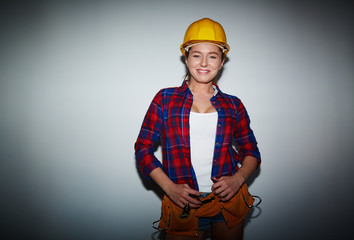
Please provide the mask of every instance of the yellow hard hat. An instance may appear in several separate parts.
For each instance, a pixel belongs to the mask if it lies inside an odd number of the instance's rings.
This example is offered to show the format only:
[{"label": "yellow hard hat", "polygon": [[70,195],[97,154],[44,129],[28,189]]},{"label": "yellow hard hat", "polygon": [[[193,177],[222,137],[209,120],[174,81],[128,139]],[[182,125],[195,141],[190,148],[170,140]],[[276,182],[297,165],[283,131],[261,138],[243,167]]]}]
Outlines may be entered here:
[{"label": "yellow hard hat", "polygon": [[225,56],[230,49],[229,45],[227,43],[226,36],[225,32],[223,28],[219,23],[208,18],[203,18],[191,24],[186,31],[183,43],[180,47],[182,54],[185,55],[185,52],[188,48],[197,43],[205,42],[214,44],[220,47],[223,51]]}]

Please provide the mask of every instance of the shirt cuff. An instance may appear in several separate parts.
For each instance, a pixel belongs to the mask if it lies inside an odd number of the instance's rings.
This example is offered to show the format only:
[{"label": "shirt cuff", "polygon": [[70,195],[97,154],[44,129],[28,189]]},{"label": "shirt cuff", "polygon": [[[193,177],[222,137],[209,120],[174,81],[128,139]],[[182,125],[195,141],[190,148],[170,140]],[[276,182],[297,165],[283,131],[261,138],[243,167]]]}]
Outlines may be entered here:
[{"label": "shirt cuff", "polygon": [[146,179],[151,180],[150,173],[155,169],[159,167],[163,169],[163,167],[160,161],[156,159],[152,161],[147,164],[142,168],[142,172],[145,178],[148,178]]}]

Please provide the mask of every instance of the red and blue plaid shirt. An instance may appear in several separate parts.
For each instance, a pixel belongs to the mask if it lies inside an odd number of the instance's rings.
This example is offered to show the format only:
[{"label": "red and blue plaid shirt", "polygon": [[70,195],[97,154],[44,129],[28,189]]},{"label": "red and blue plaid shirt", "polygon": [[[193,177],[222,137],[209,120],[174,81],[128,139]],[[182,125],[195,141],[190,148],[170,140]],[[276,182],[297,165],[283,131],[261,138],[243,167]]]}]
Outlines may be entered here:
[{"label": "red and blue plaid shirt", "polygon": [[[194,189],[199,190],[195,172],[191,163],[189,129],[189,117],[193,100],[193,96],[185,80],[181,87],[163,89],[158,92],[154,98],[146,114],[137,140],[135,144],[135,152],[138,165],[144,176],[150,179],[150,175],[151,171],[160,166],[168,176],[174,183],[181,184],[187,184]],[[241,163],[245,156],[253,156],[257,158],[259,165],[261,160],[255,137],[250,127],[250,120],[246,110],[242,103],[237,97],[222,93],[216,85],[215,86],[219,92],[209,100],[218,112],[218,119],[211,177],[231,176],[239,169],[238,163]],[[162,156],[162,163],[154,156],[155,146],[161,140]]]}]

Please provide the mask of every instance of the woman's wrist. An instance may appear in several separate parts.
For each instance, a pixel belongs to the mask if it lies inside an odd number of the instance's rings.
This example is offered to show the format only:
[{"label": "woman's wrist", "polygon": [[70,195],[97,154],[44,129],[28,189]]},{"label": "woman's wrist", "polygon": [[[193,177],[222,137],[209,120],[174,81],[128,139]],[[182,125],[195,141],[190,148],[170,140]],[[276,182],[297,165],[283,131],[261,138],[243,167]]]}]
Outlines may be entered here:
[{"label": "woman's wrist", "polygon": [[172,181],[168,181],[167,184],[166,182],[162,188],[164,192],[168,195],[170,195],[171,191],[172,187],[173,189],[174,183]]},{"label": "woman's wrist", "polygon": [[236,172],[232,177],[234,180],[236,187],[238,188],[243,185],[243,184],[246,180],[246,179],[240,172]]}]

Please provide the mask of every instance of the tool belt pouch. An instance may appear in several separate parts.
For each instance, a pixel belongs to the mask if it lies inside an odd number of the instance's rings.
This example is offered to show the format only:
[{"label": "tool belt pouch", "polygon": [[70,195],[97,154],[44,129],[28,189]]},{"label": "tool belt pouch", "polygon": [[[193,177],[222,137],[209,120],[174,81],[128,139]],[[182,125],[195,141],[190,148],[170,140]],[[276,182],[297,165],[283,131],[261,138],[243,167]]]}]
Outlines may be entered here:
[{"label": "tool belt pouch", "polygon": [[188,217],[179,218],[183,211],[183,209],[179,207],[175,204],[165,195],[162,201],[162,214],[159,225],[159,228],[164,230],[168,233],[175,235],[191,236],[195,236],[198,232],[198,219],[195,209],[191,209]]},{"label": "tool belt pouch", "polygon": [[225,221],[229,228],[235,227],[238,224],[245,218],[251,208],[252,205],[254,201],[253,197],[251,195],[248,191],[247,185],[243,184],[242,186],[232,199],[226,202],[220,202],[222,209],[222,213],[224,217]]}]

